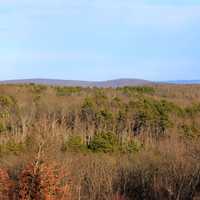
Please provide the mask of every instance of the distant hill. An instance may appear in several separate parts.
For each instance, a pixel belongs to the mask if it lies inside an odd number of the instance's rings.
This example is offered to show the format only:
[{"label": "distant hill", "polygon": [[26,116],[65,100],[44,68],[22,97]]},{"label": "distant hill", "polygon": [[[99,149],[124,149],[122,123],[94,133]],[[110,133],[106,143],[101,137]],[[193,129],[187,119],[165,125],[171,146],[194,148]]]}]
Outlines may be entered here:
[{"label": "distant hill", "polygon": [[104,81],[88,81],[70,80],[50,79],[22,79],[18,80],[12,80],[0,81],[0,84],[28,84],[32,83],[37,84],[51,85],[56,86],[72,86],[77,87],[75,86],[86,87],[104,87],[106,88],[111,87],[113,88],[127,86],[140,86],[156,84],[200,84],[200,80],[175,80],[171,81],[155,82],[150,81],[141,79],[119,79]]},{"label": "distant hill", "polygon": [[23,79],[19,80],[12,80],[0,81],[0,84],[27,84],[31,83],[38,84],[50,85],[59,86],[71,86],[90,87],[109,87],[116,88],[114,87],[133,86],[139,86],[152,84],[153,82],[148,81],[140,79],[120,79],[104,81],[85,81],[71,80],[67,80],[49,79]]}]

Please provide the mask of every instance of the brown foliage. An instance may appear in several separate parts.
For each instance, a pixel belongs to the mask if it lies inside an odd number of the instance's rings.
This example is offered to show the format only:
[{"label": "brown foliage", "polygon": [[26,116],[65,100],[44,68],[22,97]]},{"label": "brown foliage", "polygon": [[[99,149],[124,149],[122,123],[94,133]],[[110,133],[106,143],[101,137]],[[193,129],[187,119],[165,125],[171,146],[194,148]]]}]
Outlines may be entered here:
[{"label": "brown foliage", "polygon": [[3,200],[9,200],[10,195],[11,191],[11,188],[12,184],[9,177],[7,172],[4,170],[0,168],[0,199]]},{"label": "brown foliage", "polygon": [[39,200],[52,200],[61,199],[69,200],[70,198],[69,186],[64,183],[65,175],[62,171],[54,165],[49,165],[42,163],[36,162],[26,166],[22,171],[19,177],[18,195],[18,199],[25,200],[32,200],[30,199]]}]

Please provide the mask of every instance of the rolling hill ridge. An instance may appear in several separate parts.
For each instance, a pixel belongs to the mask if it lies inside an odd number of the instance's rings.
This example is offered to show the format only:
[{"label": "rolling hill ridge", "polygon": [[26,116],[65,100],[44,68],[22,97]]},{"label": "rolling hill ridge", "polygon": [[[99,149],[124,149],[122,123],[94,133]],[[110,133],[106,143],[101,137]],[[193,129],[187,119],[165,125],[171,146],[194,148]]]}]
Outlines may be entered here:
[{"label": "rolling hill ridge", "polygon": [[88,81],[70,80],[51,79],[21,79],[19,80],[12,80],[0,81],[0,84],[27,84],[31,83],[38,84],[52,85],[63,86],[71,86],[90,87],[111,87],[116,88],[114,87],[132,86],[136,86],[152,84],[153,82],[148,81],[140,79],[119,79],[104,81]]},{"label": "rolling hill ridge", "polygon": [[200,80],[178,80],[166,81],[162,81],[156,82],[140,79],[130,79],[126,78],[103,81],[88,81],[72,80],[52,79],[39,79],[35,78],[37,79],[26,79],[10,80],[0,81],[0,84],[28,84],[32,83],[37,84],[51,85],[56,86],[60,86],[89,87],[106,87],[104,88],[112,87],[112,88],[128,86],[140,86],[156,84],[186,84],[184,85],[191,84],[200,84]]}]

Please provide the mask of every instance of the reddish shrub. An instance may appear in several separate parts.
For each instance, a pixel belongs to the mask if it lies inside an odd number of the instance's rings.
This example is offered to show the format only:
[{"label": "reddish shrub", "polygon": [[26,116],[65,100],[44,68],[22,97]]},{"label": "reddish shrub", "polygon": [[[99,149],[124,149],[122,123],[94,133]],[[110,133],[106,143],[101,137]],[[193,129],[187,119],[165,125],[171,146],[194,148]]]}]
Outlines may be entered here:
[{"label": "reddish shrub", "polygon": [[7,200],[11,199],[9,198],[11,187],[12,185],[9,177],[7,172],[4,170],[0,168],[0,199],[3,200]]},{"label": "reddish shrub", "polygon": [[19,179],[18,198],[24,200],[30,199],[39,200],[54,200],[61,199],[69,200],[70,198],[70,194],[68,185],[65,184],[65,173],[61,172],[63,170],[59,170],[55,165],[47,165],[43,163],[37,163],[37,162],[33,164],[29,164],[21,173],[19,177]]}]

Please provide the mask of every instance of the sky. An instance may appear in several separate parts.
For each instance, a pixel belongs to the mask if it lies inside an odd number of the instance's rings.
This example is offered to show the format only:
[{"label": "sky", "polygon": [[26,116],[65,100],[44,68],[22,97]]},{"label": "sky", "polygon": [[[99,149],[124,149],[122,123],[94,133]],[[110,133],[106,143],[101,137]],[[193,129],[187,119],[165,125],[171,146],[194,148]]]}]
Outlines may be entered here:
[{"label": "sky", "polygon": [[166,80],[183,80],[200,79],[200,0],[0,0],[0,80],[32,78],[51,78],[77,80],[104,80],[120,78],[136,78],[159,81]]}]

